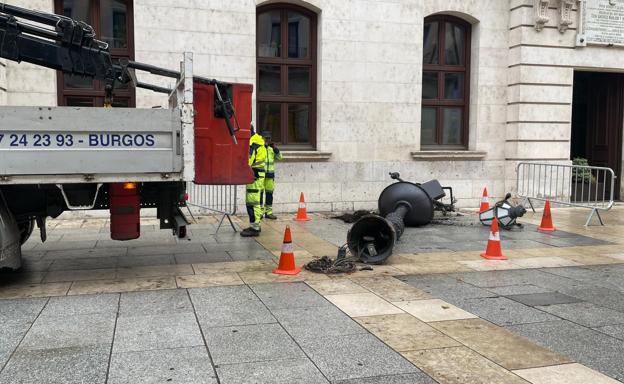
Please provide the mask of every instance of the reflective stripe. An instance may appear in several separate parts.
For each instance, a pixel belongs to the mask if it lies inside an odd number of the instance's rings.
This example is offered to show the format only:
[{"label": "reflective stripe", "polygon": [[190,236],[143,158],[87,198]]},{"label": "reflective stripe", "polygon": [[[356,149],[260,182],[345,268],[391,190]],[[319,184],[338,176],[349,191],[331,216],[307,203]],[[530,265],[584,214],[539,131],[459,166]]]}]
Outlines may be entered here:
[{"label": "reflective stripe", "polygon": [[492,241],[500,241],[500,237],[499,232],[494,233],[490,232],[489,240]]},{"label": "reflective stripe", "polygon": [[304,202],[300,202],[299,204],[299,208],[301,209],[306,208],[306,206]]},{"label": "reflective stripe", "polygon": [[273,179],[275,178],[275,176],[274,172],[267,172],[265,176],[266,178]]},{"label": "reflective stripe", "polygon": [[260,191],[259,189],[246,189],[247,192],[252,193],[256,193]]},{"label": "reflective stripe", "polygon": [[294,251],[294,247],[292,243],[284,243],[282,247],[282,253],[293,253]]},{"label": "reflective stripe", "polygon": [[488,197],[487,196],[483,196],[482,198],[482,202],[486,203],[490,202],[488,200]]}]

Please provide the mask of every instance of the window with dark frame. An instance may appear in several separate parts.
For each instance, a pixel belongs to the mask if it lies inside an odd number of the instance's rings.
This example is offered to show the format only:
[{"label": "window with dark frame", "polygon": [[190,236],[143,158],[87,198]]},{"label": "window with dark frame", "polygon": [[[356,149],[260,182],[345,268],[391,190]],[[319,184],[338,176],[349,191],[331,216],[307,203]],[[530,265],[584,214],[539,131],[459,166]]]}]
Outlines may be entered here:
[{"label": "window with dark frame", "polygon": [[423,63],[422,98],[421,149],[466,149],[468,142],[469,80],[470,78],[470,53],[471,25],[465,21],[455,17],[443,15],[438,15],[425,18],[423,34]]},{"label": "window with dark frame", "polygon": [[[96,33],[96,38],[109,44],[109,51],[113,59],[125,58],[134,59],[133,5],[131,0],[54,0],[55,12],[86,23],[92,26]],[[75,106],[102,107],[104,103],[104,84],[100,81],[78,76],[70,76],[57,70],[57,82],[58,106]],[[135,107],[135,89],[126,85],[116,84],[113,101],[113,107]]]},{"label": "window with dark frame", "polygon": [[271,4],[257,9],[257,122],[256,127],[259,132],[266,130],[272,131],[274,141],[294,149],[299,148],[304,149],[315,147],[316,141],[316,15],[306,9],[288,4]]}]

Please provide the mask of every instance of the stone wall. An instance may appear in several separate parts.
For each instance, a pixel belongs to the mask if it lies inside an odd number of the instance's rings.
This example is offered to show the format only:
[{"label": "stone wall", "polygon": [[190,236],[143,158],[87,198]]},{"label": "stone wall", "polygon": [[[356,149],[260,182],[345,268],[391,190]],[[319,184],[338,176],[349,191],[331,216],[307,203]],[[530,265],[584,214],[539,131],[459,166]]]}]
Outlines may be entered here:
[{"label": "stone wall", "polygon": [[[477,207],[483,187],[487,186],[492,196],[499,197],[515,187],[515,164],[522,160],[568,161],[570,131],[573,68],[622,69],[621,51],[592,47],[574,49],[575,24],[563,35],[557,30],[555,9],[550,9],[551,19],[540,33],[534,30],[533,0],[309,0],[285,0],[312,9],[318,14],[317,151],[332,154],[327,160],[285,161],[277,166],[276,210],[295,211],[300,192],[305,192],[310,210],[337,210],[375,207],[378,194],[389,183],[388,172],[399,171],[407,180],[420,181],[438,177],[442,184],[452,186],[461,206]],[[255,83],[255,14],[257,6],[276,1],[246,0],[212,0],[173,2],[166,0],[134,0],[136,60],[176,69],[184,51],[194,51],[195,73],[228,81]],[[420,138],[423,19],[439,12],[466,19],[472,26],[471,54],[469,148],[466,154],[439,155],[435,159],[428,153],[420,152]],[[54,105],[56,101],[56,77],[53,71],[22,64],[8,63],[6,103],[14,105]],[[137,107],[166,106],[166,98],[162,95],[137,89]],[[20,0],[16,4],[51,11],[52,0]],[[172,80],[141,74],[140,80],[167,86],[174,84]]]}]

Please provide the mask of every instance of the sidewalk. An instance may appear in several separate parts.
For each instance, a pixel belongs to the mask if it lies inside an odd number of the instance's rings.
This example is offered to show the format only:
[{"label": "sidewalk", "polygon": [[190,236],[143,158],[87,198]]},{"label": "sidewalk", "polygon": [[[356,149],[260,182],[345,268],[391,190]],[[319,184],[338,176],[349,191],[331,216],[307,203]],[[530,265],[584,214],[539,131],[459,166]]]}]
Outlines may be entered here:
[{"label": "sidewalk", "polygon": [[[215,237],[213,219],[203,218],[189,229],[189,239],[177,240],[166,231],[156,231],[156,222],[144,220],[141,239],[128,242],[109,241],[105,220],[52,220],[48,243],[30,240],[24,253],[26,263],[23,273],[0,276],[0,382],[80,382],[289,383],[612,383],[623,379],[622,325],[624,321],[623,222],[619,207],[603,216],[607,227],[582,227],[587,211],[555,210],[553,214],[558,231],[551,235],[538,234],[530,224],[522,232],[500,233],[509,261],[486,261],[479,257],[487,238],[487,228],[436,226],[407,230],[388,264],[345,276],[318,275],[305,271],[296,276],[271,275],[278,257],[285,225],[292,227],[298,265],[324,255],[333,256],[345,239],[348,225],[313,214],[313,221],[299,225],[288,218],[266,223],[259,239],[244,239],[225,228]],[[539,215],[528,214],[523,223],[539,223]]]}]

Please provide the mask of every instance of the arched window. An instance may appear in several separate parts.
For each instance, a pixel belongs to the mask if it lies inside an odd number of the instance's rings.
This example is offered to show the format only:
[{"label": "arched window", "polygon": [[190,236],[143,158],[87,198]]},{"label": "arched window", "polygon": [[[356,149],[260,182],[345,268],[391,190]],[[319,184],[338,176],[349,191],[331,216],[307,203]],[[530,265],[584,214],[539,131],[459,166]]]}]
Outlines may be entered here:
[{"label": "arched window", "polygon": [[284,4],[273,4],[258,8],[257,15],[257,126],[258,131],[268,130],[273,132],[273,141],[293,147],[309,148],[315,146],[316,130],[316,14],[303,8]]},{"label": "arched window", "polygon": [[471,25],[462,20],[451,16],[440,15],[426,18],[424,23],[422,101],[421,145],[424,149],[433,147],[437,150],[441,147],[454,148],[466,148],[468,141],[468,128],[470,41]]}]

